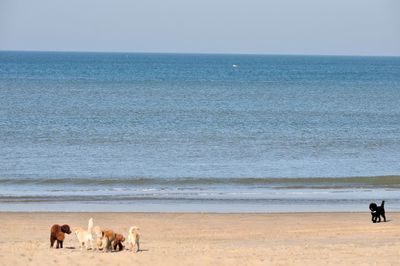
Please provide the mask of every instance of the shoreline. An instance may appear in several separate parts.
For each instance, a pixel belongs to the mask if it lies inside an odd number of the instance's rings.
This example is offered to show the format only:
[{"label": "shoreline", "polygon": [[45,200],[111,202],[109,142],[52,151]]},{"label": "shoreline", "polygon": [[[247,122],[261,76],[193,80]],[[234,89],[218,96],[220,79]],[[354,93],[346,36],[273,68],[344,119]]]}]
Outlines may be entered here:
[{"label": "shoreline", "polygon": [[[373,224],[369,212],[335,213],[328,212],[310,213],[175,213],[90,212],[0,212],[0,233],[2,237],[0,244],[0,265],[45,265],[49,264],[66,265],[125,265],[129,263],[137,263],[141,265],[318,265],[328,262],[336,265],[367,264],[394,265],[398,263],[400,244],[400,212],[387,212],[388,222]],[[52,224],[56,223],[60,224],[67,223],[73,228],[78,226],[85,228],[90,217],[94,218],[94,225],[112,229],[127,236],[128,228],[133,225],[140,227],[142,252],[134,253],[127,251],[107,253],[90,250],[80,251],[78,241],[73,233],[67,236],[62,250],[49,248],[49,230]]]},{"label": "shoreline", "polygon": [[368,211],[369,202],[379,202],[385,200],[389,211],[400,211],[400,179],[398,175],[384,176],[336,178],[185,178],[107,178],[103,179],[82,177],[82,178],[0,178],[0,211],[56,211],[60,210],[85,212],[91,211],[146,212],[209,212],[223,213],[238,212],[243,213],[316,212],[335,212]]},{"label": "shoreline", "polygon": [[[323,212],[319,211],[311,212],[307,211],[289,212],[226,212],[222,213],[218,212],[178,212],[166,212],[150,211],[146,212],[124,211],[94,211],[90,212],[86,211],[0,211],[0,215],[11,214],[41,214],[39,215],[48,214],[97,214],[118,214],[125,215],[129,214],[138,215],[163,215],[161,214],[170,215],[226,215],[290,215],[313,214],[325,215],[338,214],[366,214],[370,215],[370,211],[331,211],[333,212],[327,211]],[[390,211],[390,214],[400,215],[400,211]]]},{"label": "shoreline", "polygon": [[[195,201],[181,200],[148,200],[112,201],[72,202],[55,201],[53,202],[39,202],[29,203],[25,202],[11,203],[0,203],[0,212],[56,212],[60,211],[65,212],[114,212],[123,213],[127,212],[146,213],[249,213],[321,213],[325,212],[329,213],[340,212],[369,212],[368,206],[371,202],[375,202],[379,204],[382,200],[377,200],[371,195],[370,199],[359,200],[353,199],[342,200],[338,199],[321,200],[317,199],[313,200],[298,200],[290,199],[286,201],[276,200],[262,200],[258,201],[246,200],[239,201],[229,200],[220,201],[216,200],[199,200]],[[400,212],[400,200],[390,197],[381,197],[387,202],[385,207],[388,212]]]}]

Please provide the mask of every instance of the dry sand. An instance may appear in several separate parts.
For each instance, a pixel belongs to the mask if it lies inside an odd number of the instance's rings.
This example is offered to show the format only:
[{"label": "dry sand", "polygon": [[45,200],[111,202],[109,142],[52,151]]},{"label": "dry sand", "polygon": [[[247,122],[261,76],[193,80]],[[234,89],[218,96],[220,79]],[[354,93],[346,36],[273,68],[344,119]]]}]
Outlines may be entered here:
[{"label": "dry sand", "polygon": [[[376,224],[371,223],[369,213],[301,213],[279,214],[186,214],[176,213],[172,214],[162,213],[0,213],[0,265],[91,265],[264,265],[400,265],[400,213],[388,214],[389,222]],[[65,249],[49,249],[49,229],[53,223],[67,223],[73,226],[86,227],[89,217],[94,217],[95,225],[111,228],[126,235],[129,227],[134,224],[141,228],[141,253],[132,253],[127,251],[107,253],[96,251],[80,251],[75,234],[68,235],[64,244]]]}]

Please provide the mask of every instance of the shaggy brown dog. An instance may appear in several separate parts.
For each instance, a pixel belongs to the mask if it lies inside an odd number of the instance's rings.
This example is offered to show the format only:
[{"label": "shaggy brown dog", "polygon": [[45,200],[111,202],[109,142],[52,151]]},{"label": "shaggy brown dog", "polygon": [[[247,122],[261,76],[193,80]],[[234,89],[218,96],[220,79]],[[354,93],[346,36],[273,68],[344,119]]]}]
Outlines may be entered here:
[{"label": "shaggy brown dog", "polygon": [[65,238],[65,233],[70,234],[71,232],[69,225],[65,225],[67,224],[61,226],[57,224],[56,224],[51,227],[50,236],[50,248],[52,248],[54,244],[54,243],[57,239],[57,243],[56,248],[63,248],[63,242]]},{"label": "shaggy brown dog", "polygon": [[124,243],[125,239],[123,235],[121,234],[116,234],[115,238],[113,242],[113,250],[116,251],[118,246],[118,250],[121,251],[122,251],[124,247],[122,243],[123,241]]}]

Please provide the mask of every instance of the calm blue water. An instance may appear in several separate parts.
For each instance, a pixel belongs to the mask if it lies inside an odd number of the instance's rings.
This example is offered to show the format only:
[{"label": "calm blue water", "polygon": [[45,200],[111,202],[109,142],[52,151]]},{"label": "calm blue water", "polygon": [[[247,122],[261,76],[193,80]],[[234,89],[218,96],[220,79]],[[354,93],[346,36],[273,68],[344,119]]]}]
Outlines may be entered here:
[{"label": "calm blue water", "polygon": [[182,210],[255,211],[333,209],[346,205],[348,210],[362,210],[372,200],[386,199],[388,208],[400,210],[400,133],[400,58],[388,57],[261,56],[257,55],[208,55],[0,52],[0,210],[47,209],[58,202],[69,202],[67,209],[74,210],[123,206],[123,210],[138,210],[138,204],[150,210]]}]

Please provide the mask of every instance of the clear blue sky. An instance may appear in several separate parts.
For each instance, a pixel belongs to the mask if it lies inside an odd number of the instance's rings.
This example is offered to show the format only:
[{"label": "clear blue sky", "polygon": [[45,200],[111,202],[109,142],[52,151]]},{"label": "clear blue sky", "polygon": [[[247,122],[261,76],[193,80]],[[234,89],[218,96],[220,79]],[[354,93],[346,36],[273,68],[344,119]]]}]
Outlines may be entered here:
[{"label": "clear blue sky", "polygon": [[94,51],[163,52],[202,53],[248,53],[271,54],[393,55],[400,56],[400,0],[216,0],[54,0],[0,0],[0,50]]}]

